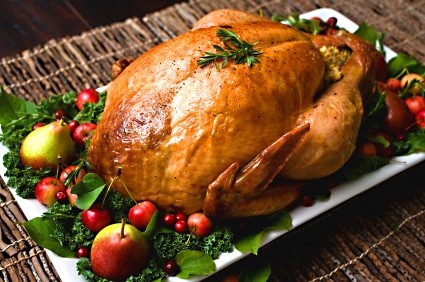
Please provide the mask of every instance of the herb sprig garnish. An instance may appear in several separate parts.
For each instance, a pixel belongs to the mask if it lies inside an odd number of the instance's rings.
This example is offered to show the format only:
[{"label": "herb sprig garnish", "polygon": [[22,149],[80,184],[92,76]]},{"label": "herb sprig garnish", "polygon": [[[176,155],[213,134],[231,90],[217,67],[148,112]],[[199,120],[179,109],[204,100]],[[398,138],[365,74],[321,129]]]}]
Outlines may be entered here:
[{"label": "herb sprig garnish", "polygon": [[217,45],[213,45],[217,52],[218,53],[207,52],[198,60],[198,64],[201,68],[205,67],[211,63],[213,63],[216,68],[219,69],[217,62],[221,60],[221,68],[223,68],[227,63],[229,59],[233,59],[236,64],[241,64],[246,63],[250,67],[259,62],[258,57],[263,53],[253,48],[258,42],[252,44],[242,40],[232,31],[219,28],[216,33],[218,37],[219,36],[225,47],[225,49]]}]

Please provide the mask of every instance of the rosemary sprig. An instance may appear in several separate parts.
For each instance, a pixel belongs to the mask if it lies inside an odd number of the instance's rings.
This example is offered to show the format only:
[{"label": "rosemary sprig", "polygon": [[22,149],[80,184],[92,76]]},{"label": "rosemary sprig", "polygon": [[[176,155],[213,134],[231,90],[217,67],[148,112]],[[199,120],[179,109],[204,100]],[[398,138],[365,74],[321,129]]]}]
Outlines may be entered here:
[{"label": "rosemary sprig", "polygon": [[207,52],[198,60],[198,64],[201,68],[205,67],[211,63],[213,63],[216,68],[219,69],[217,62],[221,60],[221,68],[223,68],[227,63],[229,59],[233,59],[236,64],[241,64],[246,63],[250,67],[259,62],[258,57],[262,52],[254,49],[254,46],[258,44],[258,42],[252,44],[242,40],[233,32],[229,30],[223,29],[218,29],[216,33],[220,38],[223,43],[225,48],[217,45],[212,45],[218,53]]}]

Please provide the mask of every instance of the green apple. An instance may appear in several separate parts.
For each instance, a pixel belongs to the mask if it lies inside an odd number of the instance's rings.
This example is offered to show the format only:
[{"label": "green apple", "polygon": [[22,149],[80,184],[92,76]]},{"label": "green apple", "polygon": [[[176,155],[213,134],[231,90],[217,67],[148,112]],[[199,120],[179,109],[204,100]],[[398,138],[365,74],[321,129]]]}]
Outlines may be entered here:
[{"label": "green apple", "polygon": [[59,162],[59,158],[64,163],[70,162],[74,156],[75,144],[70,135],[70,132],[67,124],[62,121],[54,121],[44,126],[37,128],[29,133],[24,139],[21,145],[20,154],[21,163],[25,166],[30,166],[34,169],[37,170],[41,168],[53,167],[55,168]]},{"label": "green apple", "polygon": [[124,218],[121,223],[112,224],[102,229],[96,236],[93,242],[90,255],[92,270],[99,277],[115,281],[122,281],[131,275],[139,273],[146,267],[151,255],[150,250],[150,246],[140,230],[130,224],[126,224]]}]

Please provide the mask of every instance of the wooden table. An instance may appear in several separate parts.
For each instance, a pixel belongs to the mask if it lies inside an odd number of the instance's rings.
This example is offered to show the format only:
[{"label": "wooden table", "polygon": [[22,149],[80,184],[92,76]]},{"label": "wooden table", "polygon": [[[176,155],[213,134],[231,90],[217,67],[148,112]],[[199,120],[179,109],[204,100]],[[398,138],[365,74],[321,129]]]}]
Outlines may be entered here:
[{"label": "wooden table", "polygon": [[80,33],[102,25],[125,20],[130,17],[137,17],[141,18],[147,14],[153,12],[182,1],[184,0],[144,0],[140,1],[134,0],[125,0],[121,1],[111,0],[92,0],[88,1],[80,0],[65,0],[61,1],[41,0],[25,0],[21,1],[7,0],[0,1],[0,37],[3,41],[0,45],[0,57],[12,56],[22,51],[44,43],[53,38],[57,38],[69,35],[76,35]]}]

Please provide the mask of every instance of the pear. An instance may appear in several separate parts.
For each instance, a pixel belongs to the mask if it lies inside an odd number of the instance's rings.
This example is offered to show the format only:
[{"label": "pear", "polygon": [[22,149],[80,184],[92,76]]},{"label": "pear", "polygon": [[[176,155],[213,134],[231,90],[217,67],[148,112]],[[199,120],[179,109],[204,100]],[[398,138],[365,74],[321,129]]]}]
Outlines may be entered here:
[{"label": "pear", "polygon": [[123,281],[130,276],[139,273],[146,267],[150,257],[150,246],[140,230],[130,224],[126,224],[124,218],[121,223],[112,224],[102,229],[96,236],[93,242],[90,254],[90,258],[93,272],[100,277],[115,281]]},{"label": "pear", "polygon": [[56,168],[60,160],[65,164],[70,162],[74,156],[75,144],[71,137],[69,128],[64,121],[55,121],[38,128],[30,132],[24,139],[21,145],[20,154],[21,163],[25,166],[30,166],[36,170],[49,167]]}]

